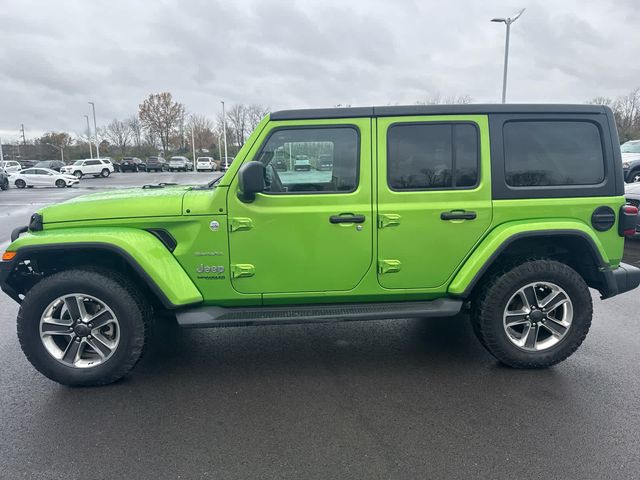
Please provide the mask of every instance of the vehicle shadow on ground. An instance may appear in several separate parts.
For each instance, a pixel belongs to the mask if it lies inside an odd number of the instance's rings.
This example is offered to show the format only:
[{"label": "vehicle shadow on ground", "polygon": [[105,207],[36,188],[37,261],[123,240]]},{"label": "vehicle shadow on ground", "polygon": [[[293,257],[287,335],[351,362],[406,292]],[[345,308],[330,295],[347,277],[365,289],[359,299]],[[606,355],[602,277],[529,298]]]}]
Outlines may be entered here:
[{"label": "vehicle shadow on ground", "polygon": [[397,369],[402,370],[408,366],[450,370],[477,368],[479,364],[487,364],[496,368],[504,368],[491,357],[476,340],[466,314],[451,318],[420,319],[284,326],[274,326],[187,330],[164,324],[153,338],[147,354],[136,369],[136,381],[150,380],[157,376],[164,379],[172,375],[203,377],[224,375],[232,369],[236,374],[252,376],[262,372],[271,374],[320,370],[341,371],[351,374]]}]

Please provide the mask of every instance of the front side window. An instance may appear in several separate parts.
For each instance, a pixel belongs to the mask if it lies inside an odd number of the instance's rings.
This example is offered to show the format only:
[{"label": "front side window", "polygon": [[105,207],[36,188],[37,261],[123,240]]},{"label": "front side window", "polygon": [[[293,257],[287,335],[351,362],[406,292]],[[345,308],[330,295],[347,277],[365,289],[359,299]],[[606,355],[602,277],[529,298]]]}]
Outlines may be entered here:
[{"label": "front side window", "polygon": [[478,183],[479,160],[478,133],[475,125],[463,123],[425,123],[417,124],[394,125],[388,129],[387,140],[387,158],[388,184],[392,190],[450,189],[474,187]]},{"label": "front side window", "polygon": [[604,159],[600,131],[595,124],[584,121],[515,121],[505,123],[503,131],[504,141],[505,173],[506,184],[516,187],[567,185],[593,185],[601,183],[605,178]]},{"label": "front side window", "polygon": [[318,192],[322,193],[339,192],[344,193],[354,191],[358,186],[359,142],[358,131],[352,127],[333,127],[329,128],[304,128],[280,129],[273,132],[256,158],[266,166],[266,193],[301,193]]}]

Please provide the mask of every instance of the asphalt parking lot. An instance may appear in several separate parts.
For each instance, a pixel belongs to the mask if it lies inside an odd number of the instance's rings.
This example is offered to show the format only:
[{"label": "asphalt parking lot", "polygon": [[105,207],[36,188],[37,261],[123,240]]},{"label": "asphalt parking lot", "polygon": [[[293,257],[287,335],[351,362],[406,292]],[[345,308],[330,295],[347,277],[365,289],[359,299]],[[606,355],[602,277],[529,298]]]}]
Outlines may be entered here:
[{"label": "asphalt parking lot", "polygon": [[[637,290],[603,302],[594,294],[595,316],[591,332],[577,353],[556,367],[541,371],[519,371],[500,366],[476,341],[467,318],[385,321],[320,325],[237,328],[176,332],[154,339],[151,349],[129,378],[103,388],[70,389],[56,384],[36,373],[21,353],[15,333],[16,303],[0,294],[0,478],[15,479],[135,478],[296,479],[488,478],[495,479],[636,479],[640,470],[640,338],[638,334],[640,294]],[[109,179],[84,179],[73,189],[37,189],[0,191],[0,245],[6,245],[11,229],[27,223],[30,214],[38,207],[96,190],[161,182],[207,183],[213,174],[139,174],[115,174]],[[640,265],[640,240],[627,241],[626,261]]]}]

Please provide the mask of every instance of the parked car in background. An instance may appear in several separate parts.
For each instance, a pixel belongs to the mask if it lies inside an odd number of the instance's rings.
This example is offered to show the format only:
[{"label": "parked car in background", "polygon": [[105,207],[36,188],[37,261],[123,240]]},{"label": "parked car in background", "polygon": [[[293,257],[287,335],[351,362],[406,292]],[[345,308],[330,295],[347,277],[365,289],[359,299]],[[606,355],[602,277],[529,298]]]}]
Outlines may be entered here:
[{"label": "parked car in background", "polygon": [[11,161],[1,161],[0,164],[0,168],[3,168],[7,174],[11,174],[20,171],[23,167],[19,162],[10,160]]},{"label": "parked car in background", "polygon": [[219,168],[220,171],[227,171],[230,166],[233,162],[235,158],[236,157],[222,157],[220,161]]},{"label": "parked car in background", "polygon": [[181,156],[174,156],[169,159],[168,166],[169,171],[193,171],[193,165],[191,161],[187,157]]},{"label": "parked car in background", "polygon": [[165,158],[158,156],[152,156],[147,158],[146,163],[147,168],[146,171],[149,172],[155,171],[156,172],[162,172],[167,170],[167,162]]},{"label": "parked car in background", "polygon": [[[632,205],[640,209],[640,182],[635,182],[625,186],[625,198],[628,204]],[[638,224],[636,227],[636,231],[637,233],[635,238],[637,238],[640,233],[640,215],[638,218]]]},{"label": "parked car in background", "polygon": [[315,159],[314,164],[314,168],[319,171],[326,170],[332,170],[333,164],[333,156],[329,154],[319,154]]},{"label": "parked car in background", "polygon": [[10,176],[10,181],[18,188],[35,187],[39,186],[46,187],[54,187],[63,188],[72,186],[79,183],[79,179],[75,175],[65,174],[46,168],[38,168],[34,167],[32,168],[24,169],[19,172],[15,173]]},{"label": "parked car in background", "polygon": [[7,190],[9,187],[9,177],[8,175],[3,168],[0,168],[0,190]]},{"label": "parked car in background", "polygon": [[640,182],[640,140],[633,140],[625,143],[620,147],[621,149],[623,165],[623,172],[626,183]]},{"label": "parked car in background", "polygon": [[294,161],[293,171],[310,171],[311,169],[311,165],[309,159],[307,155],[296,155]]},{"label": "parked car in background", "polygon": [[216,170],[216,164],[213,157],[198,157],[196,163],[196,169],[198,172],[203,171],[210,171],[212,172]]},{"label": "parked car in background", "polygon": [[133,172],[146,171],[146,165],[140,158],[136,157],[123,157],[120,163],[120,172],[126,172],[128,171]]},{"label": "parked car in background", "polygon": [[71,174],[79,178],[81,178],[86,175],[91,175],[95,177],[107,177],[114,172],[114,167],[110,160],[97,158],[99,159],[90,159],[78,160],[71,165],[67,165],[61,168],[60,172],[64,174]]},{"label": "parked car in background", "polygon": [[45,168],[60,172],[60,169],[66,165],[65,163],[60,160],[44,160],[46,161],[41,161],[36,163],[33,167],[40,168]]},{"label": "parked car in background", "polygon": [[286,171],[288,170],[287,161],[282,157],[276,157],[273,162],[275,170],[280,171]]},{"label": "parked car in background", "polygon": [[38,163],[41,161],[37,160],[22,160],[22,158],[19,162],[23,169],[24,168],[29,168],[33,167]]}]

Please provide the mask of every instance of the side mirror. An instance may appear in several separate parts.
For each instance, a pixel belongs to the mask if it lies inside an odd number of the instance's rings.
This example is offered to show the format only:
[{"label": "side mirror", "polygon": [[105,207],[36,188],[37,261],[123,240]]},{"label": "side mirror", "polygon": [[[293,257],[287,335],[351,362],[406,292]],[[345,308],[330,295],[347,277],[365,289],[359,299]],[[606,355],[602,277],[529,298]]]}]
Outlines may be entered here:
[{"label": "side mirror", "polygon": [[242,165],[239,171],[239,187],[238,198],[242,201],[247,203],[254,202],[256,193],[264,192],[266,186],[265,183],[265,167],[261,162],[251,161]]}]

